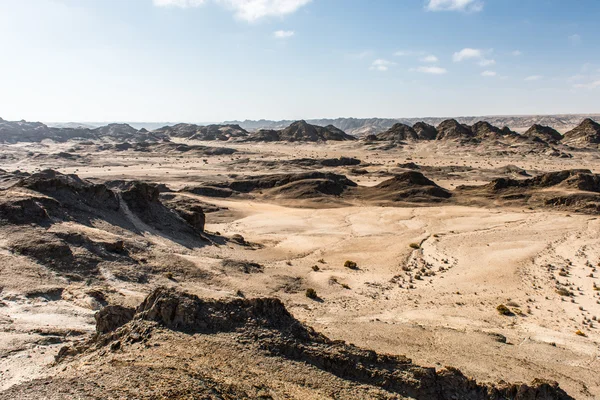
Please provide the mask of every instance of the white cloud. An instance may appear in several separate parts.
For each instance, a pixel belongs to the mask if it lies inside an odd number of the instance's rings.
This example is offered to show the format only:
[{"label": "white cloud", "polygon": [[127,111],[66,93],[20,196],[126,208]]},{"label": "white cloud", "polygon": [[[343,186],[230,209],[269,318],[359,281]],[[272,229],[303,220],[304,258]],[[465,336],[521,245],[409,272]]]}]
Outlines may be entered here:
[{"label": "white cloud", "polygon": [[273,32],[274,37],[280,39],[284,39],[289,38],[295,35],[295,32],[293,31],[289,31],[280,30]]},{"label": "white cloud", "polygon": [[543,77],[540,75],[531,75],[533,76],[529,76],[524,79],[526,81],[537,81],[542,79]]},{"label": "white cloud", "polygon": [[401,50],[403,51],[398,51],[394,53],[394,56],[402,57],[409,56],[423,56],[427,55],[427,52],[423,51]]},{"label": "white cloud", "polygon": [[492,59],[487,59],[485,56],[486,53],[491,53],[493,50],[484,51],[480,49],[465,48],[453,54],[453,62],[460,62],[468,60],[477,60],[479,65],[483,67],[488,66],[495,65],[496,61]]},{"label": "white cloud", "polygon": [[181,8],[196,7],[200,6],[204,4],[206,0],[153,0],[154,6],[165,7],[179,7]]},{"label": "white cloud", "polygon": [[457,11],[474,12],[478,12],[482,10],[484,4],[482,0],[427,0],[426,9],[430,11]]},{"label": "white cloud", "polygon": [[487,77],[494,77],[498,74],[494,71],[483,71],[481,74],[482,76]]},{"label": "white cloud", "polygon": [[470,59],[482,59],[483,57],[483,52],[479,49],[465,48],[458,52],[455,52],[453,56],[453,61],[455,62],[459,62]]},{"label": "white cloud", "polygon": [[483,59],[478,62],[478,65],[482,66],[482,67],[494,65],[496,64],[496,61],[492,59]]},{"label": "white cloud", "polygon": [[295,12],[300,8],[311,2],[313,0],[153,0],[154,6],[165,7],[177,7],[184,8],[201,6],[207,2],[212,1],[233,11],[236,17],[249,22],[253,22],[266,17],[274,17],[287,15]]},{"label": "white cloud", "polygon": [[517,56],[521,56],[523,53],[519,50],[515,50],[511,52],[511,55],[516,57]]},{"label": "white cloud", "polygon": [[595,89],[600,87],[600,80],[598,80],[588,83],[575,84],[574,86],[575,88],[588,89]]},{"label": "white cloud", "polygon": [[436,56],[432,55],[428,55],[420,59],[421,62],[428,63],[437,63],[439,60]]},{"label": "white cloud", "polygon": [[423,66],[413,69],[410,70],[422,73],[438,75],[442,75],[447,73],[447,70],[444,68],[433,66]]},{"label": "white cloud", "polygon": [[577,45],[581,43],[582,37],[578,34],[572,34],[574,35],[570,35],[568,38],[572,45]]},{"label": "white cloud", "polygon": [[372,62],[370,69],[373,70],[380,71],[384,72],[388,70],[388,69],[393,66],[397,64],[393,62],[388,60],[382,59],[377,59]]}]

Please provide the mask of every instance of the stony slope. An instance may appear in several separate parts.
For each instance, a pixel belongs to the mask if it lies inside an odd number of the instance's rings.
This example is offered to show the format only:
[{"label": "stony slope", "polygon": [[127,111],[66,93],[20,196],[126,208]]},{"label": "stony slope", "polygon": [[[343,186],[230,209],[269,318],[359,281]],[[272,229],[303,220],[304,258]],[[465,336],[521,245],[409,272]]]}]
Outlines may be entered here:
[{"label": "stony slope", "polygon": [[[111,307],[96,314],[98,336],[86,343],[61,350],[57,359],[61,371],[51,378],[16,386],[0,394],[0,398],[30,399],[39,396],[52,399],[65,394],[82,398],[102,397],[171,398],[209,399],[258,398],[365,398],[437,400],[458,398],[471,400],[522,399],[572,399],[555,382],[537,380],[529,384],[480,384],[464,376],[459,370],[450,367],[439,369],[420,367],[404,356],[380,354],[338,341],[333,341],[296,320],[279,300],[270,298],[221,301],[205,300],[173,289],[159,288],[151,293],[135,311],[121,307]],[[123,386],[123,377],[136,376]]]}]

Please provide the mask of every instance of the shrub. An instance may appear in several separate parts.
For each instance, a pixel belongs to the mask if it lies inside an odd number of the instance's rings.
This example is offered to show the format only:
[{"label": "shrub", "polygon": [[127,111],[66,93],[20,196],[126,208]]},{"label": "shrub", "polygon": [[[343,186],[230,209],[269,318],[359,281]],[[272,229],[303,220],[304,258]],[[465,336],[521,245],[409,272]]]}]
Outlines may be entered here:
[{"label": "shrub", "polygon": [[313,272],[314,270],[315,272],[320,270],[320,269],[317,265],[313,265],[312,268]]},{"label": "shrub", "polygon": [[340,285],[345,289],[349,290],[351,289],[349,285],[344,283]]},{"label": "shrub", "polygon": [[310,298],[311,299],[317,299],[318,297],[316,292],[313,288],[309,288],[307,289],[306,290],[306,297]]},{"label": "shrub", "polygon": [[317,261],[322,264],[326,264],[325,260],[322,258]]},{"label": "shrub", "polygon": [[420,245],[417,243],[410,243],[409,246],[410,247],[413,249],[420,249]]},{"label": "shrub", "polygon": [[344,267],[347,268],[355,270],[358,269],[357,263],[353,261],[348,260],[344,263]]},{"label": "shrub", "polygon": [[167,272],[164,274],[165,278],[166,278],[170,280],[174,280],[173,279],[174,276],[172,272]]},{"label": "shrub", "polygon": [[567,297],[572,296],[572,292],[567,289],[563,288],[560,288],[556,290],[556,293],[560,295],[560,296],[564,296]]},{"label": "shrub", "polygon": [[500,304],[496,308],[500,315],[509,316],[513,315],[513,314],[508,307],[507,308],[504,304]]}]

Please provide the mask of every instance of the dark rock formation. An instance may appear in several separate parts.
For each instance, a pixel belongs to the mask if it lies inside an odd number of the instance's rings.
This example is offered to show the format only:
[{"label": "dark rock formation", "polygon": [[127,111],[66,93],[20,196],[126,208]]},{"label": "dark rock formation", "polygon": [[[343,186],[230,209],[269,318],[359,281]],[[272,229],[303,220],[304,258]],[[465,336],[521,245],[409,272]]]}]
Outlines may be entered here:
[{"label": "dark rock formation", "polygon": [[0,142],[12,143],[23,142],[40,142],[43,140],[51,140],[59,142],[64,142],[74,139],[82,139],[133,141],[157,141],[167,139],[165,135],[150,133],[145,130],[138,130],[126,124],[112,124],[94,129],[80,128],[51,128],[40,122],[30,122],[22,121],[14,122],[1,120],[0,123]]},{"label": "dark rock formation", "polygon": [[535,124],[522,135],[529,138],[537,138],[549,143],[555,143],[562,140],[563,136],[558,132],[551,127]]},{"label": "dark rock formation", "polygon": [[[391,395],[427,400],[459,399],[480,400],[523,399],[572,399],[554,382],[536,380],[529,385],[500,383],[496,385],[480,384],[462,374],[459,370],[449,367],[439,370],[418,366],[404,356],[381,354],[337,341],[333,341],[301,323],[290,314],[280,300],[272,298],[250,299],[237,299],[225,301],[206,300],[172,289],[158,288],[149,295],[138,308],[131,321],[112,332],[97,337],[96,342],[99,347],[123,348],[123,343],[148,342],[158,327],[187,334],[206,335],[206,340],[211,340],[211,335],[229,333],[228,338],[244,344],[236,351],[253,351],[253,357],[277,357],[283,363],[292,360],[319,370],[324,377],[329,374],[346,381],[379,388]],[[105,318],[100,318],[104,325],[97,330],[104,331],[126,319],[129,314],[119,310],[115,323],[105,323]],[[181,357],[185,356],[171,353],[171,357]],[[115,314],[112,309],[107,315]]]},{"label": "dark rock formation", "polygon": [[437,127],[438,134],[437,136],[437,140],[468,140],[472,139],[474,135],[469,127],[465,125],[459,124],[455,119],[452,119],[441,122]]},{"label": "dark rock formation", "polygon": [[409,171],[404,173],[397,175],[371,188],[364,188],[364,197],[375,200],[404,201],[417,203],[422,202],[433,203],[442,201],[448,199],[452,196],[450,192],[440,187],[432,181],[425,177],[422,173],[414,171]]},{"label": "dark rock formation", "polygon": [[438,132],[435,127],[424,122],[418,122],[413,125],[413,129],[416,133],[419,140],[434,140],[437,138]]},{"label": "dark rock formation", "polygon": [[275,141],[298,142],[313,142],[330,141],[343,141],[356,140],[356,138],[345,133],[332,125],[324,127],[309,124],[304,121],[296,121],[286,128],[281,130],[261,130],[249,135],[247,140],[252,141]]},{"label": "dark rock formation", "polygon": [[377,135],[376,136],[378,140],[401,142],[409,140],[417,140],[418,136],[414,129],[407,125],[400,123],[396,123],[388,130]]},{"label": "dark rock formation", "polygon": [[212,141],[210,140],[226,141],[239,138],[243,138],[247,136],[248,132],[236,124],[214,125],[202,126],[182,123],[172,126],[168,126],[158,129],[152,132],[163,134],[172,137],[186,138],[195,140]]},{"label": "dark rock formation", "polygon": [[135,314],[135,309],[116,305],[112,306],[107,306],[98,311],[94,316],[96,323],[96,333],[103,334],[111,332],[131,321]]},{"label": "dark rock formation", "polygon": [[203,232],[206,220],[205,214],[202,205],[197,201],[189,197],[173,195],[168,197],[162,197],[161,202],[166,206],[177,213],[181,217],[191,226],[201,232]]},{"label": "dark rock formation", "polygon": [[565,133],[562,142],[575,147],[585,147],[591,145],[596,145],[600,144],[600,124],[588,118],[584,120],[581,124],[572,130]]}]

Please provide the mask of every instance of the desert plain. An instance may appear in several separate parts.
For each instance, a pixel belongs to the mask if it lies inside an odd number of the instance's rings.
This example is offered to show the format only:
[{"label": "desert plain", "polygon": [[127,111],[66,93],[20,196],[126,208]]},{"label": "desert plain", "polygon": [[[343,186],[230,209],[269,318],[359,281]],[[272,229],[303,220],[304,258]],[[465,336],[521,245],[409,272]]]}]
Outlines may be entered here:
[{"label": "desert plain", "polygon": [[[3,222],[0,226],[0,398],[197,398],[266,398],[459,398],[416,395],[335,372],[325,377],[329,368],[288,357],[262,356],[262,348],[231,337],[233,329],[204,342],[203,335],[163,332],[164,326],[146,340],[121,340],[118,345],[90,343],[101,334],[94,316],[107,306],[136,307],[157,288],[186,293],[208,301],[266,298],[278,298],[294,319],[333,340],[382,354],[408,357],[415,364],[438,372],[449,367],[480,383],[554,381],[573,399],[600,399],[600,234],[599,203],[593,190],[575,186],[590,178],[598,186],[600,153],[596,147],[484,139],[476,143],[457,140],[376,140],[279,141],[201,140],[173,135],[139,150],[135,140],[48,140],[1,144]],[[202,374],[206,392],[195,392],[192,383],[160,370]],[[145,373],[157,384],[151,388],[133,378]],[[28,211],[30,198],[45,211],[40,215]],[[513,184],[546,176],[526,185]],[[547,175],[570,170],[562,177]],[[115,198],[117,206],[103,210]],[[187,392],[168,392],[180,386]]]}]

